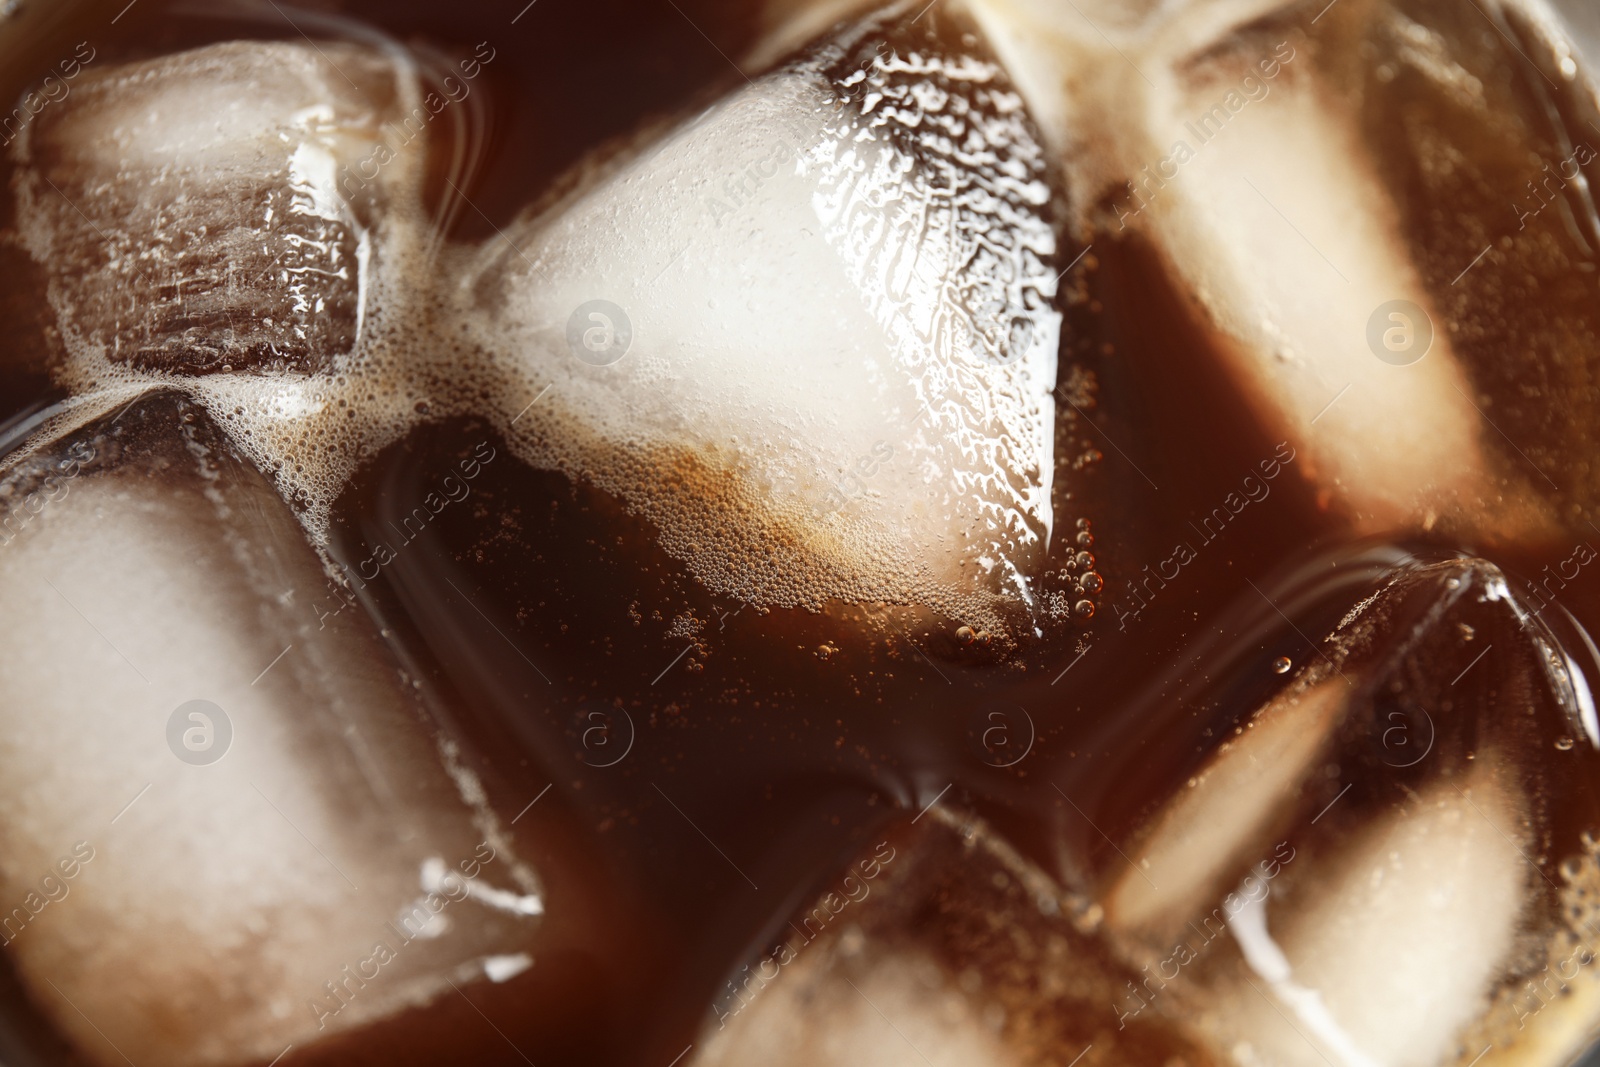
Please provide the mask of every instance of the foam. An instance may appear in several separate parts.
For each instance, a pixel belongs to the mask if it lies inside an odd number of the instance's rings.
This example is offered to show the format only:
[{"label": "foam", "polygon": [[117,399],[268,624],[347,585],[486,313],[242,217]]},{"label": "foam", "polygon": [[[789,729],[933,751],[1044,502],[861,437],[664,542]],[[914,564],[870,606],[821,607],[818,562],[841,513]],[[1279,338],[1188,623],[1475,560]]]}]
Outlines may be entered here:
[{"label": "foam", "polygon": [[[421,138],[371,180],[357,176],[422,93],[411,61],[347,45],[227,44],[98,73],[16,150],[23,241],[45,273],[67,350],[57,375],[74,400],[35,437],[45,441],[153,385],[175,386],[206,407],[244,454],[273,477],[321,544],[332,504],[358,465],[429,417],[488,416],[522,460],[605,488],[658,526],[661,544],[715,591],[765,606],[821,608],[831,600],[923,605],[995,635],[1034,600],[1030,580],[1052,537],[1056,358],[1060,330],[1045,161],[1015,91],[975,43],[873,21],[722,102],[557,211],[516,223],[482,249],[438,249],[420,206]],[[229,197],[265,199],[267,211],[217,219],[217,246],[312,249],[320,267],[290,274],[269,263],[260,283],[218,285],[226,313],[267,300],[287,301],[288,324],[257,313],[251,349],[234,334],[198,369],[136,346],[116,308],[118,280],[140,286],[149,270],[182,269],[183,199],[102,214],[86,191],[151,178],[160,195],[216,196],[197,170],[172,163],[192,158],[221,173]],[[591,298],[611,299],[633,320],[633,345],[617,366],[593,367],[575,357],[565,337],[569,316]],[[204,82],[207,100],[249,97],[217,115],[182,106]],[[177,350],[187,353],[197,331],[173,328]]]}]

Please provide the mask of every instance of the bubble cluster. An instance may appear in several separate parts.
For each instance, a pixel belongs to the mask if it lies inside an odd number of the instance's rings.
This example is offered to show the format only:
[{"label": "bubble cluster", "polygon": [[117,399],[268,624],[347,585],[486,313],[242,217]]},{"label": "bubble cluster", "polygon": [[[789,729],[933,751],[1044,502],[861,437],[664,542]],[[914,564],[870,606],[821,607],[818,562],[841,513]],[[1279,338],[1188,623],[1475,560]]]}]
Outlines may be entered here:
[{"label": "bubble cluster", "polygon": [[[661,546],[714,592],[763,606],[822,610],[830,601],[922,606],[1003,642],[1036,627],[1029,618],[1088,620],[1101,587],[1086,522],[1072,532],[1077,572],[1058,610],[1032,577],[1052,542],[1056,358],[1060,332],[1045,156],[1016,93],[965,21],[951,17],[910,28],[872,18],[684,125],[655,152],[596,178],[555,209],[518,220],[482,249],[441,243],[421,197],[427,138],[408,129],[424,93],[418,64],[399,47],[232,42],[100,72],[17,143],[19,229],[61,333],[54,375],[71,396],[37,431],[35,443],[56,439],[155,389],[176,389],[201,405],[296,508],[314,543],[326,544],[332,503],[361,465],[422,423],[467,415],[487,418],[519,459],[609,492],[654,526]],[[101,187],[127,189],[128,204],[90,198]],[[144,319],[127,315],[145,291],[156,295]],[[727,180],[699,173],[741,163]]]}]

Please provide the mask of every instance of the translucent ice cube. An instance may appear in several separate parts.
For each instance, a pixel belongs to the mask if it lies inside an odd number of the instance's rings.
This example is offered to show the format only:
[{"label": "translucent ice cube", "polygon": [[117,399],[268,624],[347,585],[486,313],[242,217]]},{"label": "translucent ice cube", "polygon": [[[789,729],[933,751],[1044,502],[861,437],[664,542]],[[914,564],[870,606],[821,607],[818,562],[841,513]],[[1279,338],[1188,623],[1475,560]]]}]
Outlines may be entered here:
[{"label": "translucent ice cube", "polygon": [[1596,497],[1591,455],[1594,338],[1600,329],[1593,293],[1600,228],[1592,191],[1597,162],[1595,82],[1543,0],[1496,0],[1482,4],[1303,5],[1261,0],[1152,5],[1121,2],[1093,15],[1034,0],[970,0],[1060,159],[1108,256],[1125,243],[1156,251],[1219,361],[1268,426],[1300,446],[1325,500],[1365,531],[1444,527],[1474,536],[1540,538]]},{"label": "translucent ice cube", "polygon": [[192,373],[251,368],[319,368],[351,348],[360,323],[374,227],[391,183],[415,170],[416,161],[403,159],[383,172],[383,123],[395,119],[402,89],[389,58],[364,47],[237,42],[123,66],[87,68],[66,98],[23,128],[11,151],[21,173],[17,190],[23,242],[48,277],[49,298],[70,338],[111,362]]},{"label": "translucent ice cube", "polygon": [[[1213,749],[1182,785],[1153,805],[1128,791],[1084,804],[1092,819],[1136,805],[1148,811],[1118,848],[1096,858],[1109,945],[1141,976],[1122,1006],[1134,1018],[1157,1013],[1186,1021],[1238,1064],[1441,1065],[1497,1049],[1521,1062],[1562,1062],[1600,1017],[1600,983],[1568,965],[1561,997],[1529,998],[1528,988],[1594,940],[1592,843],[1600,806],[1594,786],[1600,750],[1589,683],[1596,664],[1581,633],[1536,612],[1512,593],[1500,571],[1480,560],[1406,564],[1352,606],[1289,684],[1250,714],[1199,699],[1174,705],[1149,727],[1171,750]],[[1126,765],[1105,768],[1103,781],[1132,778]]]},{"label": "translucent ice cube", "polygon": [[0,487],[0,589],[9,617],[0,683],[7,707],[0,768],[0,939],[32,998],[92,1063],[255,1063],[386,1016],[533,961],[544,899],[534,872],[518,859],[463,752],[427,719],[363,615],[317,610],[326,593],[322,568],[285,506],[190,405],[169,394],[18,466]]}]

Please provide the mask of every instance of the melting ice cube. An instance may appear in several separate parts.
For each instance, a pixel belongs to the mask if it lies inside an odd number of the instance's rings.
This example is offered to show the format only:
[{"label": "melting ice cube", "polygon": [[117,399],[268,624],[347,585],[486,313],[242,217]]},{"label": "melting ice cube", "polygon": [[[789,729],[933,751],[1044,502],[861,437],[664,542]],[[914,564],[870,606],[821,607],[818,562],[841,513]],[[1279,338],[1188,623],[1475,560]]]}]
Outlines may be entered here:
[{"label": "melting ice cube", "polygon": [[463,294],[479,344],[517,385],[498,400],[510,418],[548,387],[549,396],[522,416],[513,440],[530,460],[594,480],[658,523],[665,545],[717,591],[773,605],[818,607],[831,598],[929,604],[954,617],[998,627],[997,603],[1028,604],[1031,569],[1051,539],[1059,315],[1053,306],[1058,272],[1048,169],[1021,99],[966,20],[944,15],[921,22],[872,18],[711,108],[559,210],[518,224],[490,246]]},{"label": "melting ice cube", "polygon": [[384,174],[375,164],[384,120],[392,118],[403,88],[387,55],[332,42],[317,50],[297,45],[239,42],[83,74],[64,106],[51,107],[25,128],[12,150],[22,175],[17,190],[24,243],[48,276],[50,299],[76,346],[87,346],[108,361],[191,373],[250,368],[319,368],[351,348],[360,323],[372,233],[391,184],[416,163],[403,160]]},{"label": "melting ice cube", "polygon": [[257,1062],[451,993],[450,981],[511,977],[514,961],[532,958],[542,909],[540,884],[511,848],[462,752],[428,724],[363,614],[317,610],[326,593],[322,568],[282,501],[187,404],[169,394],[131,409],[102,433],[91,431],[16,468],[0,488],[0,587],[9,619],[0,682],[9,710],[0,761],[0,938],[30,995],[91,1062],[191,1065]]},{"label": "melting ice cube", "polygon": [[[1353,605],[1289,685],[1250,715],[1200,701],[1175,703],[1151,729],[1177,752],[1218,734],[1225,739],[1181,787],[1157,804],[1119,848],[1098,858],[1108,943],[1140,976],[1119,1003],[1130,1018],[1158,1014],[1188,1021],[1239,1064],[1440,1064],[1503,1047],[1506,1056],[1572,1055],[1600,1013],[1600,984],[1573,964],[1596,937],[1594,846],[1600,803],[1594,785],[1600,760],[1587,681],[1596,667],[1579,633],[1564,634],[1512,594],[1501,572],[1483,561],[1457,559],[1402,567]],[[1561,966],[1561,996],[1533,994]],[[1090,812],[1138,803],[1127,795]]]},{"label": "melting ice cube", "polygon": [[769,945],[730,978],[697,1045],[696,1067],[727,1067],[765,1061],[776,1066],[875,1063],[964,1067],[993,1064],[1046,1065],[1077,1061],[1080,1066],[1213,1062],[1178,1026],[1154,1014],[1119,1027],[1110,1005],[1130,978],[1093,937],[1090,907],[1009,846],[982,821],[949,814],[946,802],[905,827],[895,828],[849,863],[819,895],[772,932]]}]

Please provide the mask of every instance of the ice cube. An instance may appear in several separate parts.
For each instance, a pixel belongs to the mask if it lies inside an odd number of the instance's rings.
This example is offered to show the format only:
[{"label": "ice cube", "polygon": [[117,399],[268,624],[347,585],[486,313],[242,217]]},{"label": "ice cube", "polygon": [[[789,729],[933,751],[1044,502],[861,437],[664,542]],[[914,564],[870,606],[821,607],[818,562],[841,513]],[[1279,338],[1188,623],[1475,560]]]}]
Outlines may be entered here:
[{"label": "ice cube", "polygon": [[1111,1005],[1135,976],[1119,967],[1093,935],[1093,906],[1071,894],[977,819],[952,814],[942,805],[887,833],[823,885],[814,899],[772,932],[770,946],[732,975],[696,1045],[695,1067],[728,1067],[760,1062],[781,1066],[874,1063],[976,1067],[981,1064],[1188,1064],[1199,1067],[1216,1061],[1177,1026],[1153,1014],[1120,1026]]},{"label": "ice cube", "polygon": [[392,187],[415,176],[415,153],[380,154],[392,137],[383,124],[397,119],[405,88],[389,56],[357,46],[234,42],[143,62],[85,69],[67,97],[23,128],[11,150],[18,169],[19,228],[27,249],[48,277],[48,293],[63,331],[110,363],[186,373],[252,369],[314,369],[351,350],[362,316],[375,228]]},{"label": "ice cube", "polygon": [[1116,4],[1091,16],[1031,0],[970,0],[1061,161],[1106,257],[1126,246],[1153,249],[1184,295],[1217,360],[1270,429],[1294,442],[1328,505],[1366,532],[1443,527],[1469,537],[1542,538],[1597,495],[1592,469],[1583,458],[1593,452],[1593,340],[1600,332],[1592,289],[1600,231],[1594,203],[1596,87],[1547,5],[1537,0],[1507,0],[1456,6],[1332,5],[1316,10],[1271,0],[1164,5]]},{"label": "ice cube", "polygon": [[829,599],[923,604],[1000,633],[997,605],[1028,605],[1032,572],[1051,539],[1059,312],[1055,311],[1057,238],[1049,210],[1049,171],[1022,101],[965,19],[933,12],[916,25],[884,16],[869,19],[708,110],[559,210],[508,228],[462,291],[476,342],[516,385],[496,398],[515,445],[531,462],[593,480],[657,523],[665,546],[716,591],[771,605],[819,607]]},{"label": "ice cube", "polygon": [[0,682],[9,710],[0,764],[0,939],[31,997],[90,1062],[192,1065],[260,1062],[455,992],[450,985],[506,976],[538,955],[543,895],[538,877],[516,854],[460,744],[431,723],[363,614],[318,610],[326,595],[324,570],[286,507],[192,405],[168,393],[16,467],[0,488],[6,542],[0,546],[0,591],[10,612]]},{"label": "ice cube", "polygon": [[[1124,1005],[1137,1018],[1153,1013],[1187,1021],[1239,1064],[1422,1065],[1471,1060],[1489,1047],[1554,1063],[1581,1050],[1581,1034],[1600,1021],[1600,990],[1570,962],[1596,937],[1594,841],[1600,808],[1594,784],[1600,758],[1589,682],[1598,664],[1579,630],[1522,602],[1497,568],[1478,559],[1406,563],[1355,601],[1289,684],[1248,715],[1199,695],[1170,706],[1144,728],[1174,752],[1215,746],[1185,783],[1153,804],[1128,790],[1096,800],[1075,785],[1090,818],[1136,805],[1147,811],[1118,847],[1095,858],[1109,946],[1143,977]],[[1530,1011],[1528,990],[1561,965],[1570,996],[1535,998]],[[1100,781],[1133,780],[1133,767],[1114,759]],[[1165,759],[1145,747],[1137,762]],[[1238,681],[1222,681],[1218,690],[1239,693]],[[1246,660],[1270,677],[1257,652]]]}]

